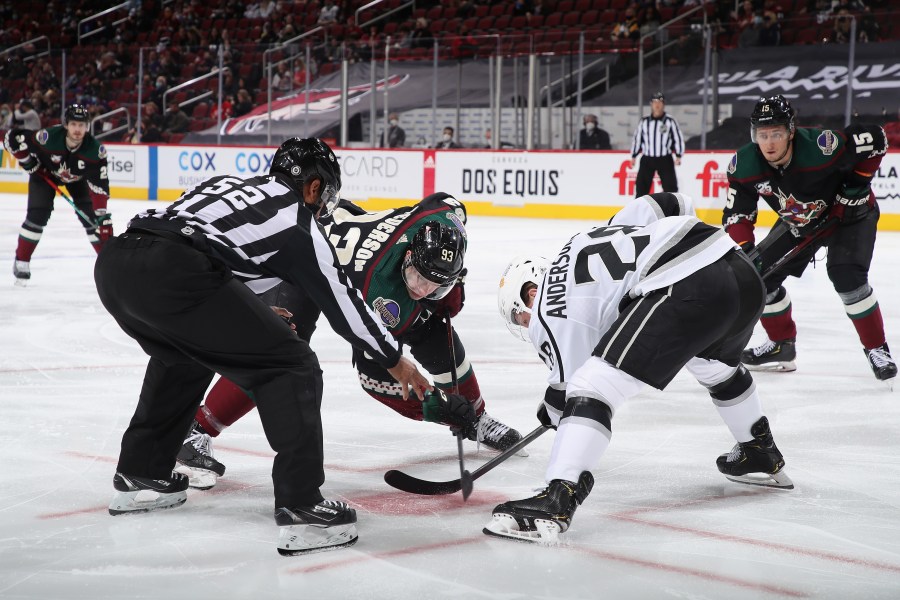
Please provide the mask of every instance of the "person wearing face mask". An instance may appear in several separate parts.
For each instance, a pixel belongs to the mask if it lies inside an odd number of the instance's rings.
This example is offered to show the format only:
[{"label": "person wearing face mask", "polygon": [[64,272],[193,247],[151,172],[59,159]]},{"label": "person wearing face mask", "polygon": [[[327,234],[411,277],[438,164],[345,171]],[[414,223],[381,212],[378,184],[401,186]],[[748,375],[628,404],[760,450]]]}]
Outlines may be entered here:
[{"label": "person wearing face mask", "polygon": [[585,150],[611,150],[611,146],[609,134],[604,130],[599,128],[598,117],[593,114],[585,114],[583,121],[584,127],[580,132],[578,145],[578,149]]},{"label": "person wearing face mask", "polygon": [[[395,113],[391,113],[389,116],[389,125],[387,138],[388,142],[387,147],[392,148],[404,147],[406,138],[405,132],[399,125],[399,116]],[[384,134],[382,133],[380,141],[380,147],[386,147],[384,141]]]},{"label": "person wearing face mask", "polygon": [[448,126],[443,129],[442,140],[435,145],[435,149],[453,149],[462,147],[458,143],[454,141],[454,131],[453,127]]}]

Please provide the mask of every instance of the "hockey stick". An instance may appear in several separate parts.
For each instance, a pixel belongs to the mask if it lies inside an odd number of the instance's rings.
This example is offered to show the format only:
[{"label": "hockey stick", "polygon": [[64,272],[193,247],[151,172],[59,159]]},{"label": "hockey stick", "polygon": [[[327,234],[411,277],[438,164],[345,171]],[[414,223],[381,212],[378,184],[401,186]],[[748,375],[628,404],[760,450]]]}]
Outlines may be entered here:
[{"label": "hockey stick", "polygon": [[817,225],[810,234],[804,237],[805,238],[778,260],[767,268],[761,275],[762,279],[765,280],[770,277],[785,264],[794,258],[814,242],[828,235],[839,222],[838,218],[827,218]]},{"label": "hockey stick", "polygon": [[[457,437],[458,455],[460,470],[460,477],[461,487],[464,503],[467,499],[473,490],[473,479],[470,473],[465,469],[464,462],[463,441],[464,429],[460,429],[453,434]],[[456,360],[451,319],[448,313],[446,317],[446,323],[451,362],[451,374],[454,392],[458,395],[459,389],[456,365]]]},{"label": "hockey stick", "polygon": [[[404,492],[421,495],[446,495],[455,493],[461,489],[463,485],[461,479],[437,482],[419,479],[398,470],[388,470],[383,477],[388,485]],[[474,481],[508,459],[547,431],[549,427],[540,425],[516,443],[471,473],[469,485]]]},{"label": "hockey stick", "polygon": [[40,176],[54,189],[56,193],[63,197],[71,206],[74,210],[84,221],[92,226],[96,226],[95,220],[88,217],[83,211],[79,209],[71,198],[61,190],[59,186],[48,176],[41,171]]}]

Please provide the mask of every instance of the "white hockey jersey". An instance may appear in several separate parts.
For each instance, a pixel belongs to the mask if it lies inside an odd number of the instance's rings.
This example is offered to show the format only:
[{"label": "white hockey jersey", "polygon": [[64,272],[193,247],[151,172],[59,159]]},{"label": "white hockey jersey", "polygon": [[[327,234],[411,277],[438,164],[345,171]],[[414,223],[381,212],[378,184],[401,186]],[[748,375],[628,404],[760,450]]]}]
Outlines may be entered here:
[{"label": "white hockey jersey", "polygon": [[706,224],[691,216],[666,217],[645,226],[619,225],[600,227],[576,235],[564,246],[547,271],[538,289],[529,326],[529,336],[544,362],[552,370],[547,382],[557,389],[588,359],[603,335],[618,317],[620,304],[625,297],[635,298],[671,285],[708,265],[738,247],[723,230]]}]

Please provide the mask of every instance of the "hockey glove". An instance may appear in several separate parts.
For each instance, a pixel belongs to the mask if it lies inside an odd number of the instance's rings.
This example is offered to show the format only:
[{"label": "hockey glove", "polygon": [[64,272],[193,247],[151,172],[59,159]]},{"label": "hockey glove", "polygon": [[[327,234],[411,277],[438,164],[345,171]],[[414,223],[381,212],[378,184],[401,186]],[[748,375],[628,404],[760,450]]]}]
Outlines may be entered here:
[{"label": "hockey glove", "polygon": [[478,420],[472,405],[464,396],[457,394],[448,394],[436,388],[431,392],[426,393],[422,406],[423,412],[423,421],[434,422],[446,424],[456,428],[464,429],[471,425],[475,424]]},{"label": "hockey glove", "polygon": [[19,164],[27,173],[32,174],[36,173],[41,167],[40,163],[36,157],[30,154],[28,157],[19,161]]},{"label": "hockey glove", "polygon": [[537,413],[537,420],[544,426],[556,430],[557,428],[552,422],[547,410],[546,406],[542,400],[539,406]]},{"label": "hockey glove", "polygon": [[762,272],[762,257],[755,245],[754,241],[750,240],[740,244],[741,249],[752,263],[758,272]]},{"label": "hockey glove", "polygon": [[105,209],[95,209],[95,223],[97,235],[101,243],[104,243],[113,237],[113,226],[111,216]]},{"label": "hockey glove", "polygon": [[864,190],[864,194],[851,193],[843,189],[836,194],[835,201],[830,210],[830,215],[845,223],[852,223],[862,219],[869,213],[869,189]]}]

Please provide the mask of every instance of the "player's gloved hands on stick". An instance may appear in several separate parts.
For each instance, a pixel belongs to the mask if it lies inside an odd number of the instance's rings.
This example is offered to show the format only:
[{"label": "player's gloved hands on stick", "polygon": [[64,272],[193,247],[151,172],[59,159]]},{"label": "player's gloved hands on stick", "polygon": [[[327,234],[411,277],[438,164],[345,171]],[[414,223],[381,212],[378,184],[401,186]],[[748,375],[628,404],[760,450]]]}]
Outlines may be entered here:
[{"label": "player's gloved hands on stick", "polygon": [[549,415],[545,404],[541,402],[538,408],[536,417],[537,416],[538,421],[544,426],[555,430],[558,428],[553,424]]},{"label": "player's gloved hands on stick", "polygon": [[95,209],[95,223],[97,235],[101,242],[104,243],[113,237],[113,226],[111,216],[105,209]]},{"label": "player's gloved hands on stick", "polygon": [[464,396],[457,394],[448,394],[436,388],[434,390],[426,394],[422,405],[424,421],[443,423],[455,428],[464,429],[474,424],[478,420],[472,405]]}]

